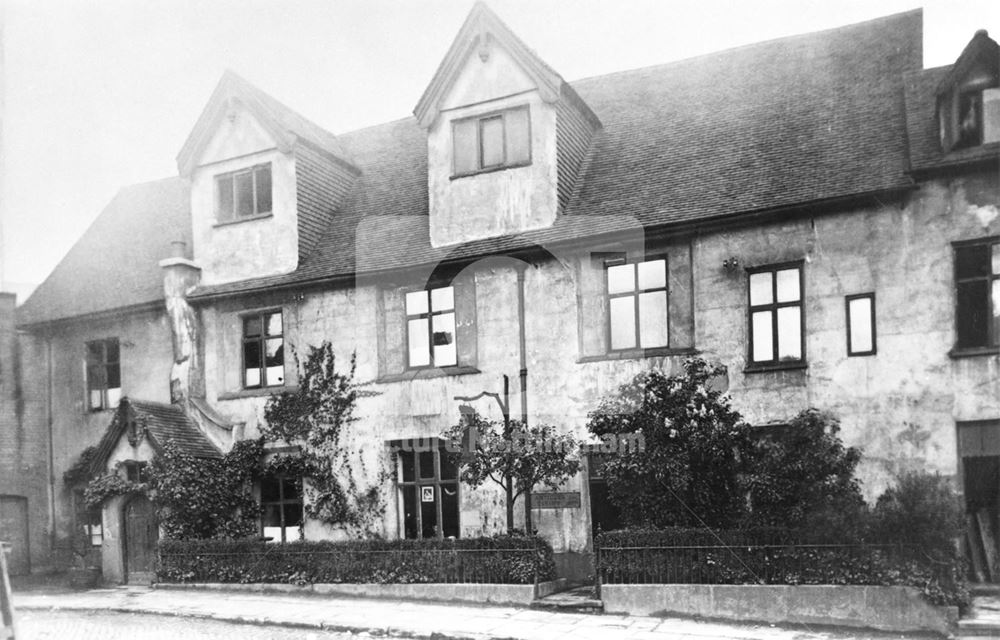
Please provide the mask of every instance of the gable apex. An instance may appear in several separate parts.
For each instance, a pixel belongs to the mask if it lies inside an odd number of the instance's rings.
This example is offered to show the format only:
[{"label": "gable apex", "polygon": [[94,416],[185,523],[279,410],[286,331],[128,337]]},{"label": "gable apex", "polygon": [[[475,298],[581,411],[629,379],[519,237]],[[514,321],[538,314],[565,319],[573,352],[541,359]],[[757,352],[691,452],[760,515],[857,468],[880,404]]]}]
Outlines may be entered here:
[{"label": "gable apex", "polygon": [[995,82],[1000,71],[1000,45],[990,37],[986,29],[979,29],[974,35],[938,86],[937,91],[938,96],[949,92],[952,88],[966,80],[966,75],[977,68],[983,69],[992,76],[992,80]]},{"label": "gable apex", "polygon": [[565,83],[561,76],[550,67],[503,23],[497,15],[482,2],[477,2],[473,7],[444,58],[414,109],[414,114],[420,126],[425,129],[430,127],[440,110],[442,101],[461,73],[469,57],[475,55],[485,58],[489,56],[492,47],[501,46],[535,83],[543,100],[552,104],[559,99]]}]

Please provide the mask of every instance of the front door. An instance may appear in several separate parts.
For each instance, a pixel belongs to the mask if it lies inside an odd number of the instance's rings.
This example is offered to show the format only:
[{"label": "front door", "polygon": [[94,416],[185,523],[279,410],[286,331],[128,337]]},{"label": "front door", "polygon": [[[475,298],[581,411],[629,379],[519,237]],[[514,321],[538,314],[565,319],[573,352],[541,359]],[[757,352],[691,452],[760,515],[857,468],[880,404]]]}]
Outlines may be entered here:
[{"label": "front door", "polygon": [[145,496],[137,496],[127,503],[124,510],[124,536],[126,581],[130,583],[147,583],[151,581],[155,570],[156,548],[158,537],[158,526],[152,504]]},{"label": "front door", "polygon": [[27,498],[20,496],[8,496],[0,496],[0,542],[5,542],[10,550],[8,557],[8,569],[11,575],[24,575],[30,572],[28,540],[28,517]]}]

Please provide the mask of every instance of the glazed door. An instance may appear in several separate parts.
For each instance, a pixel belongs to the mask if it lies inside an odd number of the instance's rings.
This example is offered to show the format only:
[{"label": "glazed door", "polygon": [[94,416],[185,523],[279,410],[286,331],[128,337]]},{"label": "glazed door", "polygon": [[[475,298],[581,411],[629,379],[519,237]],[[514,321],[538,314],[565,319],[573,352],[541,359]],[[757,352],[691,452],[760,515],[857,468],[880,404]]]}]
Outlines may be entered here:
[{"label": "glazed door", "polygon": [[0,540],[8,544],[10,551],[8,558],[8,569],[11,575],[24,575],[29,573],[28,524],[28,517],[27,498],[20,496],[11,496],[0,496]]},{"label": "glazed door", "polygon": [[127,504],[124,511],[124,539],[127,581],[131,583],[140,582],[147,582],[151,580],[155,569],[156,545],[158,538],[158,528],[153,507],[149,500],[143,496],[138,496]]}]

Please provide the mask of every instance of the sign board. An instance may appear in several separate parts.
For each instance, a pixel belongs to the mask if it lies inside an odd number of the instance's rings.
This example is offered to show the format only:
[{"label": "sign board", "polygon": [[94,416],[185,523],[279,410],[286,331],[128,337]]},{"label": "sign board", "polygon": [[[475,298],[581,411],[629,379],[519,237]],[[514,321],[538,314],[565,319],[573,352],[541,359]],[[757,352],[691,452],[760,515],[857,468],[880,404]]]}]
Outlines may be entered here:
[{"label": "sign board", "polygon": [[533,509],[573,509],[581,507],[581,496],[580,492],[539,492],[531,495]]},{"label": "sign board", "polygon": [[433,486],[425,486],[421,488],[421,501],[427,503],[433,503],[434,501],[435,491]]}]

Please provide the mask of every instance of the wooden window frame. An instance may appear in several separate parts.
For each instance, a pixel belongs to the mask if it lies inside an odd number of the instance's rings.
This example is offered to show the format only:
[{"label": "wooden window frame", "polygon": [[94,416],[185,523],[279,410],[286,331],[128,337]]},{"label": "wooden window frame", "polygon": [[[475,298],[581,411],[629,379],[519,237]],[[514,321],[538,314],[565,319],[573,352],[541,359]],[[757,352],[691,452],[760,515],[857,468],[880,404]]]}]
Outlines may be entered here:
[{"label": "wooden window frame", "polygon": [[[88,507],[85,502],[83,489],[77,489],[73,491],[74,513],[74,531],[79,531],[81,526],[90,543],[90,548],[99,548],[103,546],[103,510],[99,507]],[[100,524],[93,522],[95,518]],[[95,534],[95,528],[100,529]]]},{"label": "wooden window frame", "polygon": [[[270,309],[262,311],[257,311],[239,315],[241,338],[240,345],[241,383],[242,389],[260,389],[285,386],[286,382],[284,371],[285,364],[284,349],[286,342],[285,318],[282,309]],[[267,340],[281,337],[282,351],[282,365],[283,373],[281,383],[269,384],[267,379],[266,350]],[[257,343],[261,360],[259,367],[260,377],[260,383],[256,385],[247,385],[246,374],[247,370],[245,346],[249,343]],[[275,314],[281,315],[281,333],[272,335],[267,333],[267,318]],[[256,318],[261,322],[261,333],[256,336],[248,337],[246,333],[246,320]]]},{"label": "wooden window frame", "polygon": [[[872,356],[877,354],[876,302],[876,297],[874,292],[868,292],[866,293],[856,294],[845,296],[845,306],[847,337],[847,353],[848,357]],[[870,307],[871,349],[864,351],[852,351],[852,345],[851,322],[851,302],[860,299],[870,299]]]},{"label": "wooden window frame", "polygon": [[[669,264],[666,254],[652,254],[641,259],[629,259],[623,256],[603,258],[603,292],[605,300],[605,335],[606,353],[613,354],[658,349],[669,349],[671,337],[669,311],[670,301]],[[666,299],[666,325],[667,341],[665,345],[653,347],[641,347],[641,330],[639,300],[641,293],[664,291]],[[612,327],[611,300],[631,296],[633,300],[633,313],[635,344],[631,347],[613,348],[612,343]],[[638,278],[638,265],[648,262],[652,262],[662,260],[664,264],[664,286],[646,289],[640,288]],[[609,290],[609,279],[608,272],[610,267],[632,265],[634,287],[632,291],[612,294]]]},{"label": "wooden window frame", "polygon": [[[260,478],[261,500],[261,526],[260,530],[263,538],[265,528],[264,517],[267,505],[277,505],[280,518],[281,540],[277,542],[288,542],[286,530],[292,528],[299,528],[299,539],[303,539],[304,533],[305,516],[304,499],[304,489],[302,477],[285,474],[270,474]],[[288,524],[286,520],[285,505],[299,505],[302,516],[298,524]],[[278,490],[278,499],[264,501],[263,484],[266,480],[276,482]],[[299,488],[299,496],[295,498],[284,498],[284,481],[291,479],[297,483]]]},{"label": "wooden window frame", "polygon": [[[417,539],[427,539],[422,534],[423,530],[422,511],[419,507],[421,500],[420,491],[422,487],[433,486],[435,493],[435,502],[437,520],[436,539],[443,539],[443,497],[442,486],[453,486],[456,491],[456,498],[458,525],[457,537],[461,537],[461,485],[458,466],[456,464],[456,475],[454,479],[441,479],[441,458],[444,445],[430,449],[416,450],[401,450],[396,453],[397,463],[397,470],[395,486],[397,499],[404,507],[400,510],[401,518],[399,525],[402,539],[406,539],[405,522],[405,488],[414,487],[418,507],[415,514],[416,522]],[[420,474],[419,455],[423,452],[433,452],[433,478],[422,478]],[[403,480],[403,455],[414,455],[414,478],[411,482]]]},{"label": "wooden window frame", "polygon": [[[525,104],[458,119],[452,121],[452,179],[531,165],[533,157],[531,139],[531,111],[529,105]],[[476,134],[475,146],[476,168],[472,170],[459,172],[455,166],[455,131],[456,125],[476,120],[475,130]],[[509,151],[508,146],[508,128],[507,115],[519,111],[527,111],[527,159],[517,162],[508,162]],[[483,166],[483,154],[482,133],[484,122],[497,118],[502,118],[503,159],[501,163],[488,166]]]},{"label": "wooden window frame", "polygon": [[[111,366],[117,368],[119,384],[118,388],[120,393],[122,386],[121,359],[121,343],[117,337],[89,341],[85,342],[85,383],[87,399],[86,403],[88,411],[95,412],[113,409],[118,405],[112,406],[109,399],[109,392],[112,387],[109,386],[109,374]],[[99,345],[102,359],[98,362],[91,361],[92,347]],[[114,343],[117,347],[118,359],[110,360],[108,356],[108,345]],[[100,391],[100,403],[95,406],[92,401],[91,391]],[[98,386],[91,387],[96,382]]]},{"label": "wooden window frame", "polygon": [[[274,195],[272,163],[266,162],[219,174],[214,176],[216,220],[220,222],[230,222],[244,220],[271,215],[274,207]],[[252,205],[253,209],[252,213],[244,215],[239,215],[236,210],[236,177],[243,174],[247,174],[251,176]],[[258,169],[266,169],[270,175],[271,191],[271,208],[266,211],[258,211],[258,184],[257,173]],[[232,210],[227,212],[222,210],[221,201],[221,193],[222,187],[221,182],[227,178],[231,180],[231,196]]]},{"label": "wooden window frame", "polygon": [[[806,322],[804,260],[793,261],[764,265],[746,269],[747,279],[746,291],[747,301],[747,324],[748,350],[746,371],[763,371],[779,369],[802,368],[807,364],[805,336]],[[799,307],[799,317],[800,358],[793,360],[781,360],[779,354],[778,317],[778,308]],[[758,361],[753,360],[754,347],[753,314],[762,311],[772,311],[771,327],[772,349],[772,360]],[[777,302],[777,272],[793,268],[798,271],[799,298],[794,302]],[[750,299],[751,294],[750,275],[767,272],[772,273],[772,302],[767,304],[752,305]]]},{"label": "wooden window frame", "polygon": [[[404,332],[404,345],[407,370],[444,369],[459,366],[458,337],[457,291],[454,284],[446,284],[442,286],[432,286],[428,288],[407,290],[403,290]],[[454,316],[455,326],[453,339],[455,344],[455,362],[451,364],[439,365],[435,363],[434,350],[434,317],[448,314],[449,312]],[[409,324],[412,319],[428,319],[428,365],[413,365],[410,360],[410,339]],[[452,308],[436,312],[432,306],[431,291],[445,288],[450,288],[452,292]],[[411,314],[407,309],[406,300],[408,294],[423,292],[426,298],[427,312]]]},{"label": "wooden window frame", "polygon": [[[1000,335],[996,330],[993,319],[995,311],[992,296],[992,289],[994,281],[1000,281],[1000,272],[991,272],[987,274],[960,278],[957,270],[958,252],[963,249],[978,246],[986,246],[992,270],[992,253],[994,245],[1000,245],[1000,236],[990,236],[983,238],[953,242],[953,256],[955,299],[956,342],[952,352],[957,354],[983,351],[994,353],[1000,350]],[[987,337],[986,344],[980,345],[965,345],[959,346],[958,322],[961,312],[959,305],[958,288],[960,284],[977,281],[986,281]]]}]

